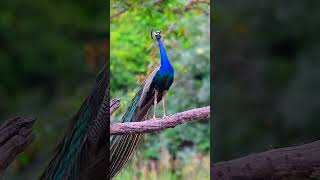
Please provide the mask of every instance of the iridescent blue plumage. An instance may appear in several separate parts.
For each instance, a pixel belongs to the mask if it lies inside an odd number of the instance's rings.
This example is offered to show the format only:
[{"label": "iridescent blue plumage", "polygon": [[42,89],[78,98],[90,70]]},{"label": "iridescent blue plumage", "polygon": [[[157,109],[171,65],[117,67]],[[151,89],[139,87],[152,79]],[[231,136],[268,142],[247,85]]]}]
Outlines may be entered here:
[{"label": "iridescent blue plumage", "polygon": [[160,54],[161,64],[160,68],[157,72],[153,80],[154,81],[156,82],[156,87],[158,91],[165,91],[169,89],[173,81],[174,75],[174,70],[171,64],[167,55],[164,47],[161,41],[161,37],[160,34],[157,36],[156,36],[158,44],[160,50]]},{"label": "iridescent blue plumage", "polygon": [[[154,110],[154,118],[155,116],[156,104],[162,100],[163,104],[164,115],[165,117],[165,99],[166,93],[169,89],[173,81],[174,77],[174,70],[171,64],[167,55],[164,47],[161,41],[160,31],[158,31],[154,34],[157,40],[160,51],[160,67],[155,68],[153,71],[141,85],[138,91],[135,96],[132,100],[126,112],[122,118],[122,122],[133,122],[146,120],[149,109],[153,106]],[[139,141],[141,134],[134,134],[130,135],[126,135],[112,136],[110,144],[111,144],[110,151],[110,178],[115,177],[125,165],[130,158]]]}]

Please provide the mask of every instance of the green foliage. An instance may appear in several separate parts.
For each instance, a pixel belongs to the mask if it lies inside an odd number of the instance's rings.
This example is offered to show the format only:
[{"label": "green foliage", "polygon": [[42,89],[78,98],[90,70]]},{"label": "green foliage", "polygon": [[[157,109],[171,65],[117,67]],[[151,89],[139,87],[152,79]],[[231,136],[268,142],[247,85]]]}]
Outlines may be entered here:
[{"label": "green foliage", "polygon": [[29,164],[30,162],[30,158],[27,154],[22,152],[19,156],[18,159],[18,161],[22,164],[20,165],[25,166]]},{"label": "green foliage", "polygon": [[[121,118],[128,104],[137,91],[137,89],[144,77],[148,75],[154,66],[158,64],[160,59],[157,45],[154,39],[151,39],[150,34],[151,29],[158,30],[162,30],[164,44],[166,48],[169,58],[175,70],[175,78],[172,86],[168,93],[166,100],[166,106],[167,114],[171,114],[190,109],[209,105],[210,87],[210,53],[208,4],[204,3],[196,3],[193,9],[188,10],[184,9],[185,1],[161,1],[158,5],[152,1],[124,1],[112,1],[111,12],[111,16],[123,12],[111,19],[111,44],[110,48],[111,62],[111,96],[122,99],[121,107],[113,118],[115,120]],[[153,159],[160,160],[162,157],[161,153],[163,149],[169,150],[170,156],[178,159],[186,165],[191,163],[191,158],[194,154],[201,153],[209,155],[210,139],[209,141],[210,134],[209,121],[197,122],[179,126],[173,129],[168,129],[159,133],[154,133],[146,135],[138,151],[137,158],[146,160]],[[157,116],[162,117],[162,107],[160,103],[157,107]],[[177,174],[173,174],[172,179],[176,179]],[[153,109],[150,109],[149,114],[153,114]],[[123,179],[128,176],[123,174]]]}]

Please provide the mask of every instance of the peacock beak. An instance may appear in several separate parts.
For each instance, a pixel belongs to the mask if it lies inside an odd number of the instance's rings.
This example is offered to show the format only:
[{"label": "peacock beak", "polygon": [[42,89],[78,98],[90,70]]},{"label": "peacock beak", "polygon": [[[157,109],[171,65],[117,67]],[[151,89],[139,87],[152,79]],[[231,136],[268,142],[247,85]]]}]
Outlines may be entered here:
[{"label": "peacock beak", "polygon": [[156,39],[161,39],[161,34],[160,36],[161,31],[162,30],[153,32],[153,28],[150,33],[152,40],[154,35]]}]

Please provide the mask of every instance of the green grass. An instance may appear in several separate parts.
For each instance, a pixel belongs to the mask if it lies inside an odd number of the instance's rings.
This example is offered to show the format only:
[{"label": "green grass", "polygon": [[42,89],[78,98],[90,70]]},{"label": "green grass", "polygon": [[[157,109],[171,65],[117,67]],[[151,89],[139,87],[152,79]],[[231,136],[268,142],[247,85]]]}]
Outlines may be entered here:
[{"label": "green grass", "polygon": [[177,160],[174,161],[170,158],[164,158],[165,160],[162,159],[159,161],[146,160],[140,161],[135,157],[132,160],[127,167],[124,168],[114,180],[204,180],[209,179],[210,175],[210,159],[208,155],[203,155],[197,154],[192,158],[190,162],[186,163],[181,162]]}]

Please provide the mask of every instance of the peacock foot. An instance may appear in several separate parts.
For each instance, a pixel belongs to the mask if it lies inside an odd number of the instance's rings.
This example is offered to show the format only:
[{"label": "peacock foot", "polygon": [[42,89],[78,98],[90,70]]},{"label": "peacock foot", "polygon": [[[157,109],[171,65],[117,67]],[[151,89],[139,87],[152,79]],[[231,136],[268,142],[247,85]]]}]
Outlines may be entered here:
[{"label": "peacock foot", "polygon": [[165,113],[164,113],[162,118],[166,118],[167,117]]}]

